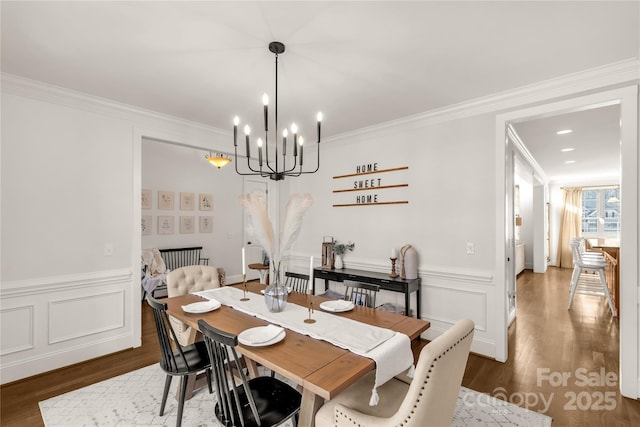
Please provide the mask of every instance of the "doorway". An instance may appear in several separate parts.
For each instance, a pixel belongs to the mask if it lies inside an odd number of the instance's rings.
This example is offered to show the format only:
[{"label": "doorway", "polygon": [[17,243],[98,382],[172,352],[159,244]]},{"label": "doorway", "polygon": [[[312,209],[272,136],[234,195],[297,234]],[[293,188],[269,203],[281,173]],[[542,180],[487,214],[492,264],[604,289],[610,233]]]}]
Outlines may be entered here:
[{"label": "doorway", "polygon": [[621,189],[628,198],[621,206],[622,225],[625,232],[621,241],[621,312],[625,314],[620,320],[620,390],[623,396],[636,399],[638,395],[638,304],[638,272],[636,267],[638,256],[638,182],[637,87],[632,86],[516,111],[497,116],[496,121],[496,158],[505,160],[505,167],[502,174],[498,174],[496,193],[498,200],[504,200],[502,212],[497,218],[496,263],[496,271],[504,271],[504,283],[498,283],[504,296],[504,308],[501,329],[503,335],[497,341],[496,359],[505,360],[508,353],[507,331],[509,311],[508,290],[516,276],[510,274],[514,250],[513,237],[508,224],[513,222],[513,209],[507,203],[513,199],[513,185],[507,185],[512,168],[509,158],[507,131],[509,124],[530,119],[550,116],[566,112],[615,104],[620,104],[621,142]]},{"label": "doorway", "polygon": [[[267,262],[264,258],[264,253],[263,248],[252,233],[251,227],[248,227],[249,222],[249,214],[247,209],[243,209],[243,246],[246,250],[246,265]],[[271,205],[269,198],[268,183],[264,180],[260,180],[245,178],[244,183],[244,194],[257,193],[264,196],[267,206],[267,213]],[[245,264],[247,280],[255,280],[259,278],[259,270],[249,269]]]}]

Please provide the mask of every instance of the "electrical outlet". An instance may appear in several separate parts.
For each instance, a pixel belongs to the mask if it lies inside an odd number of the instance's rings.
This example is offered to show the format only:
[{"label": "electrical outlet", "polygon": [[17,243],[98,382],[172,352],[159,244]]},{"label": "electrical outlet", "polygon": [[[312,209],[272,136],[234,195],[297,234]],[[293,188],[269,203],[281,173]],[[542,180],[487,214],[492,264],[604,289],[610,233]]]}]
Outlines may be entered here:
[{"label": "electrical outlet", "polygon": [[474,255],[475,253],[475,247],[474,243],[471,243],[467,242],[466,245],[466,253],[469,255]]},{"label": "electrical outlet", "polygon": [[104,247],[103,252],[105,256],[112,256],[113,254],[113,244],[109,243],[108,243],[104,245]]}]

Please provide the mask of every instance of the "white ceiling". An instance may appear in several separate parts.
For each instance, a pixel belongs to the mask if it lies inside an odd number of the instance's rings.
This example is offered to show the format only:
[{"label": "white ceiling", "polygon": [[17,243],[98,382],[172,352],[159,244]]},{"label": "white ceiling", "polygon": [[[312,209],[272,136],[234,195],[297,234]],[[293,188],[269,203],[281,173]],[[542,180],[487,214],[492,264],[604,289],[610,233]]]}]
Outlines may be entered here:
[{"label": "white ceiling", "polygon": [[[620,181],[620,105],[611,105],[521,122],[512,126],[533,157],[541,165],[548,180],[559,182],[580,181],[584,182],[600,180],[605,183],[612,180]],[[557,131],[571,130],[571,133],[557,135]],[[572,151],[562,151],[564,148]]]},{"label": "white ceiling", "polygon": [[318,110],[324,111],[323,134],[328,137],[614,62],[639,57],[639,1],[568,1],[434,2],[430,1],[342,2],[205,2],[54,2],[1,1],[1,63],[2,71],[228,130],[235,113],[256,128],[262,125],[261,94],[266,91],[274,102],[274,57],[266,48],[271,40],[285,42],[287,51],[280,56],[279,107],[280,128],[295,119],[303,133],[315,134],[314,117]]}]

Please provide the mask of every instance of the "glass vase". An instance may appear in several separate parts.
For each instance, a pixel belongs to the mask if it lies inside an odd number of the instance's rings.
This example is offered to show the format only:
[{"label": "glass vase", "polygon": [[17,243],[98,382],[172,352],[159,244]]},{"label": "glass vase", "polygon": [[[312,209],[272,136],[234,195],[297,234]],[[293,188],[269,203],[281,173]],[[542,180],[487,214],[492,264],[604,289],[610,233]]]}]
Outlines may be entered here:
[{"label": "glass vase", "polygon": [[288,292],[287,288],[281,280],[280,270],[279,266],[273,270],[270,283],[265,290],[264,294],[265,296],[265,302],[267,307],[270,312],[282,312],[285,308],[287,304]]}]

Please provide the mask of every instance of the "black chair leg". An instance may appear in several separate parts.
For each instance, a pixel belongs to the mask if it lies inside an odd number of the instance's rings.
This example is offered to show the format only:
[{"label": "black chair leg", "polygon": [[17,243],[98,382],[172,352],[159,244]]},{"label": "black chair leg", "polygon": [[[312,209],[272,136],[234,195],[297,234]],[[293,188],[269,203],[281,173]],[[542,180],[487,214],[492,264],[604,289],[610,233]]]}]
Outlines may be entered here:
[{"label": "black chair leg", "polygon": [[167,375],[166,377],[165,384],[162,401],[161,404],[159,416],[163,416],[164,411],[170,386],[172,380],[172,376],[171,375]]},{"label": "black chair leg", "polygon": [[176,427],[180,427],[181,426],[183,410],[185,399],[187,386],[188,382],[187,380],[187,376],[180,376],[180,392],[178,405],[178,409]]},{"label": "black chair leg", "polygon": [[205,371],[207,378],[209,393],[211,394],[213,393],[212,384],[212,373],[210,369],[208,369]]}]

